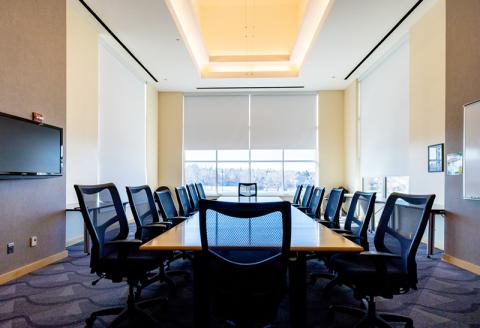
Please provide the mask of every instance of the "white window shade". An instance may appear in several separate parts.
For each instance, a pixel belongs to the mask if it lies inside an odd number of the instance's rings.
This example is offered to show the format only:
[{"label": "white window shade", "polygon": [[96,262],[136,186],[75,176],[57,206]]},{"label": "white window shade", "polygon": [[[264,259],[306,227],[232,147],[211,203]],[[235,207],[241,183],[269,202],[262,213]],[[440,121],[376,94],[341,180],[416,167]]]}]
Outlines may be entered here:
[{"label": "white window shade", "polygon": [[228,95],[224,96],[184,96],[184,150],[217,149],[249,149],[249,99],[248,95],[235,96]]},{"label": "white window shade", "polygon": [[317,106],[316,95],[313,94],[309,95],[251,95],[251,149],[316,149],[316,114]]},{"label": "white window shade", "polygon": [[361,134],[361,175],[365,177],[384,176],[408,176],[409,126],[409,48],[407,40],[401,45],[360,82]]},{"label": "white window shade", "polygon": [[125,186],[142,185],[146,183],[146,125],[145,84],[120,61],[106,45],[100,42],[99,51],[99,183],[114,182],[118,189],[123,200],[127,200]]}]

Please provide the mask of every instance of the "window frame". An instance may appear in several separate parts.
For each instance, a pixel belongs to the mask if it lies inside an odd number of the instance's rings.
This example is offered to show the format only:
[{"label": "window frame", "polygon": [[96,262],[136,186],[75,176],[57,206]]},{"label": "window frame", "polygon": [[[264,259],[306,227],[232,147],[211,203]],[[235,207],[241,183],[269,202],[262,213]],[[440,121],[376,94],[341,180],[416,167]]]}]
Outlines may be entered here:
[{"label": "window frame", "polygon": [[[183,180],[185,184],[185,177],[186,165],[190,163],[215,163],[215,194],[206,192],[208,196],[213,196],[232,195],[236,193],[219,192],[219,163],[248,163],[248,173],[249,181],[244,182],[252,182],[252,163],[281,163],[282,176],[281,187],[282,192],[261,192],[262,195],[269,196],[288,196],[292,195],[292,192],[288,192],[285,188],[285,163],[309,163],[314,164],[315,170],[314,177],[316,185],[318,181],[318,155],[315,160],[285,160],[285,149],[281,149],[282,156],[282,160],[252,160],[252,149],[248,149],[249,160],[218,160],[218,152],[223,150],[214,150],[208,149],[207,151],[215,151],[215,160],[183,160]],[[185,152],[189,150],[184,150],[184,158],[186,157]],[[317,154],[317,150],[312,150],[316,152]]]}]

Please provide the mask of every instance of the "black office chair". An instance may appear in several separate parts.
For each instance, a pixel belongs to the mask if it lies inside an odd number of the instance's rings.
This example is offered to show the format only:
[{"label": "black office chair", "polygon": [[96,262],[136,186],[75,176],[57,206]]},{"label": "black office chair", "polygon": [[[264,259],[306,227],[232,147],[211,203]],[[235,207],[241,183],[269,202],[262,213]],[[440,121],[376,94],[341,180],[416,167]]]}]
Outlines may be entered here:
[{"label": "black office chair", "polygon": [[202,183],[196,183],[195,186],[197,190],[198,196],[199,194],[199,199],[206,199],[206,195],[204,190],[203,185]]},{"label": "black office chair", "polygon": [[317,220],[320,223],[330,228],[340,228],[339,219],[342,205],[344,198],[344,194],[345,190],[342,188],[335,188],[331,190],[323,216],[324,217]]},{"label": "black office chair", "polygon": [[352,197],[343,228],[333,228],[332,230],[340,234],[362,246],[366,252],[369,248],[367,233],[371,218],[374,211],[376,196],[376,192],[364,192],[356,191]]},{"label": "black office chair", "polygon": [[317,187],[316,187],[313,192],[309,204],[309,206],[305,208],[301,207],[297,208],[307,215],[313,218],[319,218],[320,214],[320,210],[325,191],[325,188]]},{"label": "black office chair", "polygon": [[168,187],[155,192],[154,196],[155,201],[157,204],[164,221],[170,222],[175,225],[184,221],[187,217],[183,216],[179,216],[176,208],[170,191]]},{"label": "black office chair", "polygon": [[[160,212],[165,221],[170,222],[174,226],[182,222],[187,219],[187,217],[179,216],[176,208],[170,191],[168,187],[165,187],[154,193],[155,202],[156,202],[160,210]],[[167,264],[167,271],[168,275],[183,275],[186,281],[190,276],[189,272],[180,270],[170,271],[169,269],[172,262],[179,259],[191,259],[191,255],[184,251],[175,251],[169,258]]]},{"label": "black office chair", "polygon": [[292,204],[292,206],[297,207],[301,207],[305,208],[308,207],[311,197],[313,193],[314,186],[312,185],[306,185],[304,189],[303,197],[300,205],[294,204]]},{"label": "black office chair", "polygon": [[[157,325],[156,320],[142,310],[148,306],[166,302],[166,298],[156,298],[142,301],[138,301],[143,288],[153,282],[158,280],[156,276],[152,277],[151,272],[157,269],[163,265],[163,258],[161,254],[154,252],[140,251],[139,247],[143,241],[136,239],[128,241],[128,221],[117,189],[113,183],[98,185],[74,185],[84,221],[92,241],[90,264],[91,272],[96,274],[100,277],[91,284],[95,285],[102,278],[110,279],[115,283],[127,281],[128,285],[128,297],[126,306],[122,307],[108,308],[93,312],[86,321],[87,326],[91,326],[98,316],[109,315],[118,315],[109,326],[115,327],[124,320],[133,316],[139,317],[152,325]],[[98,206],[108,206],[97,212]]]},{"label": "black office chair", "polygon": [[331,262],[332,267],[338,274],[342,282],[353,289],[355,298],[366,300],[367,310],[344,306],[332,306],[329,313],[339,312],[363,316],[357,327],[377,326],[382,327],[391,327],[388,322],[400,322],[405,323],[407,327],[413,327],[413,322],[411,318],[396,314],[376,313],[375,297],[391,298],[395,295],[403,294],[412,289],[417,289],[417,274],[416,253],[427,224],[435,197],[435,195],[409,195],[397,193],[392,193],[387,200],[374,237],[374,243],[376,251],[364,252],[354,255],[339,254],[332,257]]},{"label": "black office chair", "polygon": [[301,193],[303,188],[303,185],[297,185],[296,190],[293,197],[292,202],[292,204],[298,205],[300,200]]},{"label": "black office chair", "polygon": [[134,219],[136,224],[137,230],[135,236],[136,239],[140,239],[145,242],[159,235],[171,227],[171,224],[167,222],[161,222],[159,214],[156,208],[153,196],[150,187],[146,185],[135,187],[126,187],[127,194]]},{"label": "black office chair", "polygon": [[239,183],[238,186],[238,196],[241,197],[256,197],[257,195],[257,183]]},{"label": "black office chair", "polygon": [[[349,209],[345,220],[343,229],[337,228],[333,228],[332,230],[343,235],[345,237],[362,246],[365,252],[369,250],[369,245],[367,236],[367,232],[374,210],[376,193],[364,192],[356,191],[351,200]],[[323,295],[327,296],[330,289],[336,285],[341,284],[340,277],[333,273],[330,264],[330,259],[333,254],[323,253],[318,255],[319,259],[324,261],[327,266],[330,270],[330,272],[313,273],[310,276],[310,281],[312,285],[319,278],[324,278],[332,280],[323,288]]]},{"label": "black office chair", "polygon": [[[277,310],[286,290],[286,278],[288,259],[290,248],[291,224],[291,211],[289,202],[256,203],[232,203],[207,200],[201,200],[199,213],[202,250],[202,277],[205,291],[210,294],[208,298],[214,313],[223,320],[233,321],[238,327],[253,327],[255,323],[264,325],[273,321],[276,316]],[[249,249],[248,245],[264,246],[262,250],[254,249]]]},{"label": "black office chair", "polygon": [[188,191],[190,203],[193,210],[194,211],[198,211],[198,208],[199,196],[197,192],[197,190],[194,184],[193,183],[191,184],[187,184],[186,186]]},{"label": "black office chair", "polygon": [[189,198],[187,193],[187,189],[183,186],[179,186],[175,188],[176,195],[178,204],[179,204],[180,215],[186,217],[188,217],[194,214],[195,212],[191,206]]}]

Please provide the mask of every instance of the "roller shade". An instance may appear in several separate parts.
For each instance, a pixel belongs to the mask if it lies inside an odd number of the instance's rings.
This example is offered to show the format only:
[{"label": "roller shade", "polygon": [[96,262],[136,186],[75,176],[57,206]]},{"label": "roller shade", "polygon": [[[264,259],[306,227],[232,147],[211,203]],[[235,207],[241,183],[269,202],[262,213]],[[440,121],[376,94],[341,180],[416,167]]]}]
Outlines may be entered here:
[{"label": "roller shade", "polygon": [[184,96],[184,150],[191,150],[222,149],[248,149],[249,145],[249,99],[248,95],[204,96],[195,96]]},{"label": "roller shade", "polygon": [[391,54],[360,82],[361,136],[361,175],[373,177],[378,176],[408,176],[409,128],[409,49],[408,42],[405,42]]},{"label": "roller shade", "polygon": [[99,150],[99,183],[115,182],[123,201],[127,200],[125,186],[142,185],[146,183],[146,138],[145,83],[141,80],[121,62],[108,46],[100,42],[99,47]]},{"label": "roller shade", "polygon": [[316,128],[317,124],[316,119],[317,96],[314,94],[307,95],[251,95],[251,149],[316,149]]}]

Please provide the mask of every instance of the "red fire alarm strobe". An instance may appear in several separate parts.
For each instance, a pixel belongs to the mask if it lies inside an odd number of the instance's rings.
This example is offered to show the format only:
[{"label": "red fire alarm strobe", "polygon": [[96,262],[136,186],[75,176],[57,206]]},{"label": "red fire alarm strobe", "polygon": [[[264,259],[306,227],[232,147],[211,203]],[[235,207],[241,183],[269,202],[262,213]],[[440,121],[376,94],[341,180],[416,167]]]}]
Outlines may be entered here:
[{"label": "red fire alarm strobe", "polygon": [[36,112],[32,112],[32,120],[39,123],[43,123],[44,122],[44,118],[43,114]]}]

